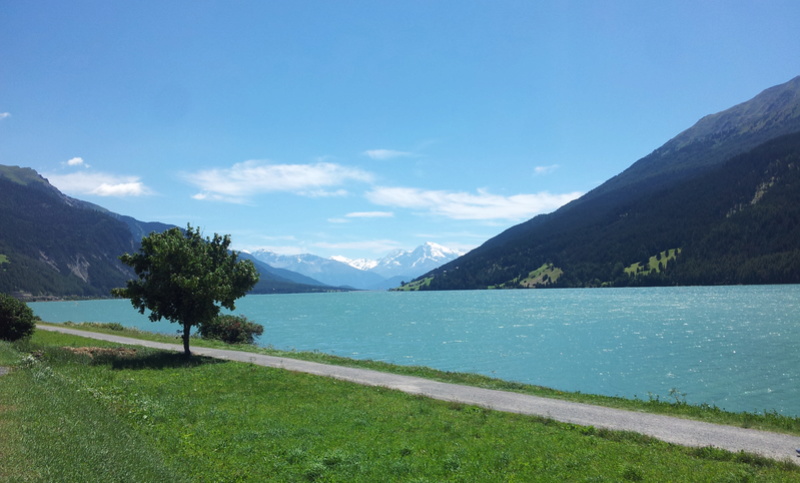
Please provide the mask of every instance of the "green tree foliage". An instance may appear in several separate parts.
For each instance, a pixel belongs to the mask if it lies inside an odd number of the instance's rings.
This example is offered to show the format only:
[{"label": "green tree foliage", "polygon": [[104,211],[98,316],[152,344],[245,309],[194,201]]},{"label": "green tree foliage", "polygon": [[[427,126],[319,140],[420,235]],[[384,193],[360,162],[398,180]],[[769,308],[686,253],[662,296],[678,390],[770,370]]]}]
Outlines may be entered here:
[{"label": "green tree foliage", "polygon": [[191,327],[207,324],[218,315],[221,307],[234,310],[234,302],[252,288],[258,280],[258,273],[251,260],[238,260],[238,253],[229,251],[230,237],[215,234],[213,239],[203,238],[199,230],[188,225],[186,231],[174,228],[161,233],[153,233],[143,238],[139,253],[122,255],[119,260],[132,267],[138,279],[129,280],[126,287],[112,290],[114,295],[130,299],[133,306],[141,313],[150,310],[149,320],[154,321],[165,319],[183,325],[183,342],[185,354],[190,355],[189,340]]},{"label": "green tree foliage", "polygon": [[205,339],[216,339],[231,344],[254,344],[256,336],[262,335],[264,329],[262,325],[252,322],[244,316],[224,315],[220,315],[199,326],[199,334]]},{"label": "green tree foliage", "polygon": [[28,337],[34,333],[36,318],[30,308],[24,303],[9,295],[4,294],[0,294],[0,339],[4,340],[13,341]]}]

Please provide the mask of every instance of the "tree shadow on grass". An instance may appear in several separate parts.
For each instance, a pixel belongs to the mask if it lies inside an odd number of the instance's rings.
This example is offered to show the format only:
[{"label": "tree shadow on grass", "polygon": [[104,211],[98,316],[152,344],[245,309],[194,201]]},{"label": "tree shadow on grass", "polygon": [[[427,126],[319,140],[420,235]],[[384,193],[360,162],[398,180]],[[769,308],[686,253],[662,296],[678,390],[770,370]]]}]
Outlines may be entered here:
[{"label": "tree shadow on grass", "polygon": [[161,369],[184,368],[188,369],[209,364],[218,364],[228,362],[208,357],[192,355],[188,357],[182,353],[159,351],[147,352],[138,353],[133,356],[124,356],[110,355],[105,358],[96,358],[95,363],[106,363],[111,365],[112,369],[118,370],[129,369],[139,370],[144,369]]}]

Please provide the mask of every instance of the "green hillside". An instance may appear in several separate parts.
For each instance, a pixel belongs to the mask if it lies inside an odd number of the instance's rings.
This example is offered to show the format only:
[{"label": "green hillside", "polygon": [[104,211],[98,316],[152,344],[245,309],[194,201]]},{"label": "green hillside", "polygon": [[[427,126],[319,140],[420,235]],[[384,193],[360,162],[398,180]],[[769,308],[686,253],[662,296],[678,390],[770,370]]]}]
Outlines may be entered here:
[{"label": "green hillside", "polygon": [[[700,284],[800,283],[800,175],[800,77],[770,89],[750,101],[705,118],[603,185],[551,214],[539,216],[503,232],[471,252],[409,283],[406,288],[423,290]],[[559,276],[537,279],[534,273],[545,265]]]},{"label": "green hillside", "polygon": [[[128,279],[134,276],[128,267],[121,264],[118,259],[120,255],[138,250],[141,238],[154,231],[162,231],[172,226],[161,223],[145,223],[126,216],[116,214],[96,205],[65,196],[32,169],[0,165],[0,292],[13,294],[21,298],[81,297],[108,297],[112,288],[122,287]],[[261,277],[253,293],[292,293],[338,290],[292,272],[278,270],[257,262]]]},{"label": "green hillside", "polygon": [[[126,225],[105,214],[72,206],[67,198],[46,182],[30,176],[32,170],[20,169],[14,170],[4,167],[0,181],[0,224],[3,228],[0,237],[0,249],[5,261],[0,268],[0,291],[38,296],[53,295],[93,296],[108,295],[108,290],[123,283],[131,275],[115,258],[123,252],[133,250],[136,246]],[[10,173],[13,177],[4,176]]]}]

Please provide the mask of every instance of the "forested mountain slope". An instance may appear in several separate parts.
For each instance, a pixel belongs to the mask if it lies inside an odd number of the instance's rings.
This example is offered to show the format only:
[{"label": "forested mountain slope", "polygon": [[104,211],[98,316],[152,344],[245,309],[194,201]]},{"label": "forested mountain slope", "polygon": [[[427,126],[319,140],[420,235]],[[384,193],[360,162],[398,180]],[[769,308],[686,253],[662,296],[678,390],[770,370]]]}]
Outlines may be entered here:
[{"label": "forested mountain slope", "polygon": [[[0,165],[0,292],[14,294],[22,298],[65,297],[108,297],[112,288],[124,286],[126,281],[135,275],[117,258],[124,253],[138,250],[141,238],[154,231],[162,231],[172,226],[160,223],[145,223],[126,216],[116,214],[96,205],[66,196],[59,191],[32,169]],[[333,289],[308,278],[256,263],[262,278],[252,292],[259,293],[271,293],[325,291]]]},{"label": "forested mountain slope", "polygon": [[46,295],[107,296],[111,288],[122,286],[131,275],[116,259],[120,254],[134,250],[137,246],[125,223],[99,211],[86,209],[77,202],[62,194],[29,168],[4,167],[0,174],[0,286],[0,291],[26,293],[38,296]]},{"label": "forested mountain slope", "polygon": [[800,219],[800,185],[798,179],[800,133],[800,76],[787,83],[767,90],[752,100],[702,120],[620,174],[579,199],[550,214],[540,216],[509,229],[464,256],[429,273],[408,286],[412,289],[456,289],[507,288],[545,286],[576,287],[607,285],[773,283],[800,282],[798,223]]}]

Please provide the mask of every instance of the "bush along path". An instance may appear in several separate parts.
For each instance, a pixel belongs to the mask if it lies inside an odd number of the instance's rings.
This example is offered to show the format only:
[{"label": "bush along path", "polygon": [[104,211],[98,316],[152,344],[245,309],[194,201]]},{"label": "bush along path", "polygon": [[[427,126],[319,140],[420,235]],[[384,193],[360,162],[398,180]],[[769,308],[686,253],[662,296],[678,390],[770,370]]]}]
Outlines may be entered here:
[{"label": "bush along path", "polygon": [[[191,352],[196,355],[241,362],[334,378],[366,385],[384,387],[436,399],[473,405],[499,411],[546,417],[554,420],[583,426],[644,434],[669,443],[693,447],[713,447],[733,452],[744,452],[779,460],[788,460],[800,464],[795,448],[800,448],[800,437],[791,435],[714,424],[661,415],[623,410],[502,391],[439,382],[421,378],[374,371],[224,349],[196,348]],[[136,345],[171,351],[182,351],[181,345],[146,341],[125,337],[95,333],[61,327],[38,325],[38,329],[59,332],[121,344]]]}]

